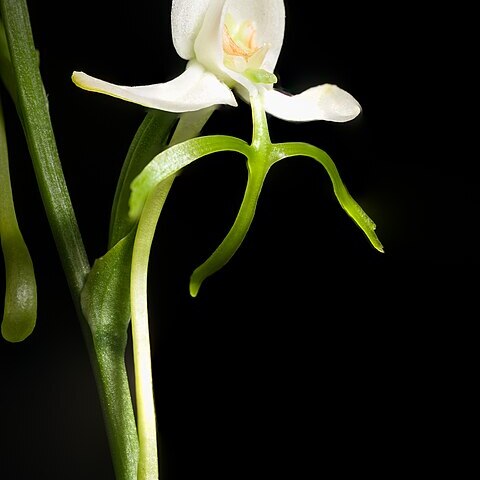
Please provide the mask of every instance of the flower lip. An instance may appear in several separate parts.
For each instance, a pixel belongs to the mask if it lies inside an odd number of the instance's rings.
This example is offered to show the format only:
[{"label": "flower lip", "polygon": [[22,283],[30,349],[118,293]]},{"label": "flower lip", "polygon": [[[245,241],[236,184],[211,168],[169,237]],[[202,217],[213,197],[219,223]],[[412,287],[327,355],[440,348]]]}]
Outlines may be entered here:
[{"label": "flower lip", "polygon": [[[254,21],[250,20],[237,24],[231,15],[227,14],[226,20],[223,30],[223,63],[229,69],[239,73],[244,73],[249,79],[248,71],[254,71],[262,70],[261,68],[269,48],[268,43],[258,47],[256,40],[256,26]],[[265,77],[271,80],[265,83],[276,83],[276,77],[272,75]]]},{"label": "flower lip", "polygon": [[230,14],[227,14],[226,22],[223,27],[223,49],[225,54],[230,55],[241,56],[248,60],[260,47],[257,46],[256,39],[256,24],[251,20],[245,21],[241,24],[237,26],[234,20]]},{"label": "flower lip", "polygon": [[[195,40],[194,49],[197,60],[204,65],[206,69],[215,73],[220,79],[233,88],[241,85],[253,94],[258,88],[256,78],[262,78],[260,83],[273,84],[276,80],[273,71],[276,64],[283,41],[285,14],[283,0],[267,0],[261,1],[245,0],[241,2],[232,0],[220,1],[213,0],[205,12],[205,18]],[[258,70],[271,75],[246,75],[245,72]]]}]

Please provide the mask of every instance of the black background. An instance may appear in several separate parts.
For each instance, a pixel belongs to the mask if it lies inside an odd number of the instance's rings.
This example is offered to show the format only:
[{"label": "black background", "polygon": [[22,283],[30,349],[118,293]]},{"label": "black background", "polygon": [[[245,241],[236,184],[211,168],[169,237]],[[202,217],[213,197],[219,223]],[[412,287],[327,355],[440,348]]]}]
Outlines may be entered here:
[{"label": "black background", "polygon": [[[196,162],[177,178],[159,223],[151,257],[150,278],[152,352],[164,480],[195,478],[331,478],[362,473],[379,479],[453,466],[455,445],[462,441],[457,426],[468,422],[471,326],[476,322],[475,284],[479,264],[475,159],[454,132],[465,120],[455,105],[462,104],[461,69],[437,11],[421,15],[412,5],[391,6],[389,11],[339,2],[324,4],[288,1],[284,47],[277,66],[279,85],[293,94],[320,83],[335,83],[356,96],[364,111],[347,124],[321,123],[293,124],[269,118],[272,141],[306,141],[326,150],[335,162],[350,192],[375,222],[386,253],[377,253],[337,203],[325,171],[311,159],[293,157],[275,166],[267,178],[252,227],[242,247],[224,269],[206,281],[195,300],[188,295],[189,275],[221,241],[234,218],[246,183],[244,160],[219,154]],[[76,69],[118,84],[142,85],[169,80],[182,72],[186,63],[175,54],[170,33],[170,1],[137,0],[133,2],[106,0],[91,3],[28,1],[32,26],[62,165],[91,263],[105,251],[110,208],[121,163],[145,112],[142,107],[78,89],[69,78]],[[2,88],[17,216],[36,267],[39,297],[36,331],[23,344],[0,343],[1,479],[114,479],[94,382],[83,341],[43,209],[23,137],[11,104]],[[250,110],[242,103],[238,108],[219,108],[203,131],[251,138]],[[464,459],[468,459],[468,444],[462,444]]]}]

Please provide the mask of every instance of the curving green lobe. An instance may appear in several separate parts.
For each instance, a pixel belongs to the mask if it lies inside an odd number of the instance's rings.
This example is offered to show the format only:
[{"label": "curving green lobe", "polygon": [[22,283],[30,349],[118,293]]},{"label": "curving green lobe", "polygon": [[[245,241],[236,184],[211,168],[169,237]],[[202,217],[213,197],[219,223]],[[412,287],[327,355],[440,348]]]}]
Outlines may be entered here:
[{"label": "curving green lobe", "polygon": [[274,150],[278,160],[289,157],[296,156],[305,156],[313,158],[322,164],[330,178],[334,189],[334,192],[341,206],[362,230],[370,241],[374,248],[384,254],[384,249],[375,232],[376,225],[352,197],[345,186],[333,161],[327,153],[317,147],[309,144],[297,142],[274,144]]},{"label": "curving green lobe", "polygon": [[2,336],[9,342],[21,342],[30,335],[35,327],[37,315],[37,289],[34,269],[30,254],[18,224],[14,204],[10,179],[7,139],[5,129],[2,105],[0,100],[0,235],[3,254],[5,262],[6,285],[4,311],[1,327]]},{"label": "curving green lobe", "polygon": [[261,95],[250,96],[252,111],[253,132],[251,145],[247,153],[247,160],[248,178],[245,193],[240,208],[233,225],[222,242],[206,261],[194,270],[190,279],[190,293],[194,298],[198,293],[199,289],[204,280],[222,268],[234,255],[242,243],[252,223],[260,193],[266,176],[271,165],[277,160],[270,139],[266,115],[263,105],[263,99]]},{"label": "curving green lobe", "polygon": [[219,246],[204,263],[194,270],[190,280],[190,294],[194,297],[198,294],[199,288],[204,280],[222,268],[232,257],[238,249],[246,236],[254,217],[257,202],[266,176],[271,166],[278,161],[284,158],[303,155],[313,158],[324,166],[332,182],[335,194],[341,206],[364,232],[374,247],[383,254],[383,247],[375,233],[375,224],[351,196],[341,179],[337,169],[332,160],[324,151],[311,145],[303,143],[293,143],[273,144],[262,142],[256,142],[258,148],[253,148],[254,144],[252,142],[252,150],[247,162],[249,176],[243,200],[233,226]]},{"label": "curving green lobe", "polygon": [[244,239],[248,231],[253,220],[258,200],[268,169],[262,168],[263,164],[256,164],[249,159],[247,163],[248,173],[248,178],[245,193],[240,208],[233,225],[222,242],[206,261],[194,270],[191,276],[189,290],[192,297],[196,297],[203,281],[214,273],[221,269],[233,256],[240,246]]},{"label": "curving green lobe", "polygon": [[234,151],[242,154],[248,157],[250,150],[249,145],[244,141],[234,137],[218,135],[194,138],[172,146],[155,157],[142,171],[134,180],[131,185],[130,208],[129,213],[131,220],[139,218],[146,200],[148,196],[158,184],[194,161],[202,157],[212,153],[224,151]]}]

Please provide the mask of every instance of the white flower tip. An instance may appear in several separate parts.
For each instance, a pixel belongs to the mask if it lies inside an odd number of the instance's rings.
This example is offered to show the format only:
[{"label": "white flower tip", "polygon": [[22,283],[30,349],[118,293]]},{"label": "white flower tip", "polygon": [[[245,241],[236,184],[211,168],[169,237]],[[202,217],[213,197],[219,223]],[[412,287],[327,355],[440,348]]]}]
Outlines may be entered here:
[{"label": "white flower tip", "polygon": [[78,80],[82,78],[81,77],[85,74],[82,72],[74,71],[72,74],[71,78],[74,83],[77,84]]},{"label": "white flower tip", "polygon": [[331,84],[323,84],[308,89],[301,93],[296,95],[287,95],[273,89],[265,91],[265,108],[267,112],[277,117],[290,121],[311,121],[320,120],[336,122],[346,122],[351,120],[358,116],[361,111],[360,103],[349,93],[335,85]]},{"label": "white flower tip", "polygon": [[89,79],[92,78],[83,72],[74,71],[72,74],[71,78],[74,84],[79,87],[86,90],[93,90],[91,86],[89,86]]},{"label": "white flower tip", "polygon": [[318,96],[317,100],[321,105],[329,121],[346,122],[351,120],[358,116],[361,112],[361,107],[359,103],[351,94],[335,85],[331,84],[325,84],[318,87],[314,87]]}]

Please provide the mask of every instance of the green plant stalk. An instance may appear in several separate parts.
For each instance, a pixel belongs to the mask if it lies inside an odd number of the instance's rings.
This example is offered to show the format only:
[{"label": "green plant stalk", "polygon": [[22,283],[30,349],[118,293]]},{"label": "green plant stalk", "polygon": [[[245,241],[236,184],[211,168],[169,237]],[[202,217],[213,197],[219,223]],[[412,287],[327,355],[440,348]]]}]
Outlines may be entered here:
[{"label": "green plant stalk", "polygon": [[[124,395],[130,395],[126,373],[120,378],[111,364],[115,359],[96,357],[91,332],[82,313],[80,302],[80,295],[90,267],[62,170],[48,108],[48,102],[40,72],[30,24],[28,8],[25,0],[0,0],[1,13],[5,28],[16,86],[16,107],[23,126],[44,207],[62,264],[86,344],[95,377],[111,451],[113,465],[118,480],[136,480],[136,470],[129,467],[129,453],[137,447],[131,444],[133,438],[136,442],[136,431],[126,431],[125,425],[135,425],[135,421],[125,422],[117,422],[117,418],[124,418],[133,414],[133,408],[124,409],[125,403],[112,402],[111,393],[113,382],[123,391]],[[100,367],[102,363],[109,364],[106,369],[112,375],[100,376]],[[119,357],[116,361],[124,362]]]},{"label": "green plant stalk", "polygon": [[25,0],[0,0],[2,18],[4,22],[17,89],[17,110],[21,119],[36,175],[38,184],[49,222],[76,305],[78,305],[78,297],[90,268],[70,199],[59,158],[48,108],[48,103],[40,73],[30,25],[28,10]]},{"label": "green plant stalk", "polygon": [[[138,224],[132,256],[131,283],[130,291],[132,319],[132,338],[135,374],[135,385],[137,412],[137,423],[139,444],[138,480],[158,480],[158,463],[157,430],[151,364],[151,356],[149,332],[147,286],[149,257],[156,227],[167,197],[175,179],[179,172],[177,171],[166,179],[153,190],[144,205]],[[169,143],[170,147],[186,140],[197,136],[214,111],[214,106],[199,111],[182,114]]]},{"label": "green plant stalk", "polygon": [[137,406],[137,414],[139,445],[138,480],[158,480],[158,461],[156,420],[152,376],[148,315],[147,288],[149,256],[154,235],[159,217],[175,176],[173,175],[157,186],[151,193],[147,200],[138,224],[133,251],[131,274],[131,290],[130,295],[132,299],[131,313],[132,335]]}]

